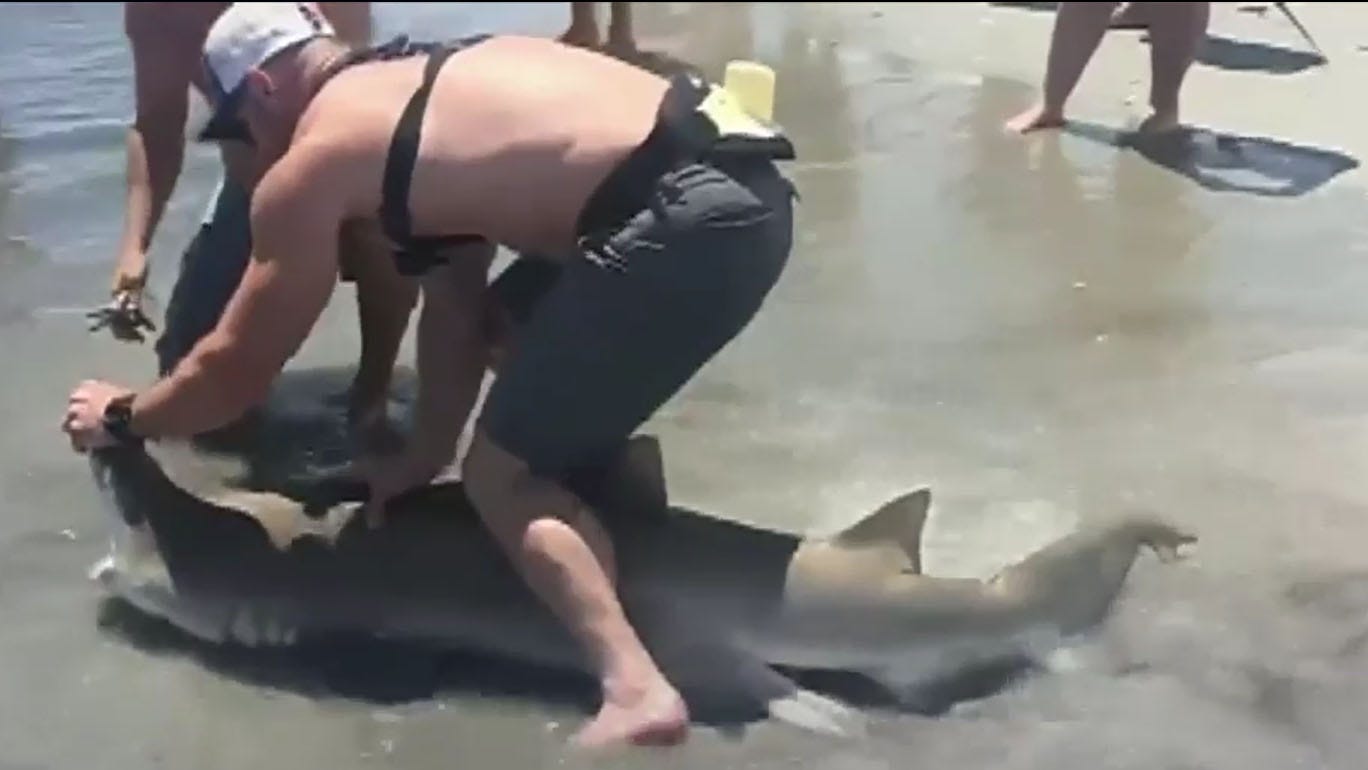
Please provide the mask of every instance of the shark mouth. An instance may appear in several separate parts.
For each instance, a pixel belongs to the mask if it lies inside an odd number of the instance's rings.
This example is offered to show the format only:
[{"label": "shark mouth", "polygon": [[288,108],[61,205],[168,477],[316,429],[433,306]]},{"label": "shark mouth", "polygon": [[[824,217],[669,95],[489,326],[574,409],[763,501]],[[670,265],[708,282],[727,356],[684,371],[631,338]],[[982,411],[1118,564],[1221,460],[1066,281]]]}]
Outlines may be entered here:
[{"label": "shark mouth", "polygon": [[89,568],[87,575],[107,596],[121,600],[147,615],[164,621],[199,640],[213,644],[236,643],[251,647],[292,645],[297,641],[298,631],[292,625],[222,600],[190,597],[179,591],[159,550],[154,533],[139,511],[129,510],[116,492],[111,467],[92,456],[91,464],[109,532],[109,552]]}]

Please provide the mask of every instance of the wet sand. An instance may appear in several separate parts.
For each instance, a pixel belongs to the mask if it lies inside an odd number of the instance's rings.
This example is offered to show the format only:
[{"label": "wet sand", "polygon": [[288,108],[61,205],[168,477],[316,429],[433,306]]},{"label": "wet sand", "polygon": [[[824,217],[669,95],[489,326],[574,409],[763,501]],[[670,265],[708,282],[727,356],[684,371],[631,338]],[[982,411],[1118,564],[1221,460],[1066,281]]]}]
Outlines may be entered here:
[{"label": "wet sand", "polygon": [[[1175,517],[1202,537],[1196,557],[1173,568],[1142,559],[1112,620],[1094,639],[1014,687],[934,716],[875,711],[868,740],[843,744],[763,723],[736,735],[704,727],[679,751],[634,752],[605,764],[624,767],[1005,768],[1358,768],[1367,745],[1368,499],[1361,482],[1368,467],[1368,242],[1363,207],[1364,111],[1352,101],[1368,68],[1368,23],[1335,4],[1295,7],[1330,57],[1330,66],[1282,73],[1297,56],[1254,48],[1305,48],[1275,11],[1261,17],[1219,4],[1210,31],[1217,38],[1184,91],[1185,117],[1210,131],[1177,156],[1119,147],[1115,133],[1143,117],[1148,51],[1137,32],[1112,32],[1072,102],[1073,130],[1021,138],[1002,134],[1001,123],[1036,98],[1051,16],[1014,6],[640,5],[641,40],[717,73],[729,57],[760,58],[779,69],[779,113],[802,155],[789,169],[803,194],[796,252],[764,315],[648,427],[663,440],[672,497],[685,505],[790,529],[830,531],[896,492],[928,483],[936,494],[926,546],[928,572],[982,576],[1078,522],[1142,505]],[[578,766],[563,741],[584,716],[576,684],[485,661],[442,661],[439,693],[423,693],[433,662],[332,650],[327,659],[209,651],[128,616],[102,617],[83,572],[104,550],[102,523],[83,462],[69,452],[56,426],[69,387],[89,375],[145,384],[153,366],[151,351],[87,335],[78,317],[43,310],[90,303],[103,292],[116,206],[60,244],[50,223],[72,215],[31,163],[27,178],[0,170],[0,346],[10,358],[1,395],[0,527],[0,768]],[[343,288],[294,367],[349,365],[356,349],[351,292]],[[416,689],[378,703],[337,684],[357,677],[374,679],[363,691]],[[171,225],[185,232],[200,203],[194,198]],[[100,167],[106,196],[122,167]],[[183,239],[161,238],[168,265]]]}]

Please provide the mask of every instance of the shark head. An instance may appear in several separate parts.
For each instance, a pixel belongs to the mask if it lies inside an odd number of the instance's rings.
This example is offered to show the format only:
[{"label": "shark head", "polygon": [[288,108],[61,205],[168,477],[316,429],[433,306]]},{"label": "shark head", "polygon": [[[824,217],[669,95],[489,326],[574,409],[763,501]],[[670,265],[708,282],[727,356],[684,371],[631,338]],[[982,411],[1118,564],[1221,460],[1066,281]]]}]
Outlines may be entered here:
[{"label": "shark head", "polygon": [[123,600],[147,614],[167,621],[205,640],[216,642],[223,641],[223,620],[200,608],[191,607],[179,597],[148,515],[159,495],[170,482],[142,447],[112,447],[91,451],[88,460],[109,534],[109,552],[90,568],[88,575],[107,595]]},{"label": "shark head", "polygon": [[142,577],[134,582],[155,584],[163,589],[169,589],[169,574],[158,550],[155,536],[145,515],[145,507],[137,504],[137,493],[129,484],[140,475],[139,466],[150,459],[141,448],[116,447],[93,450],[88,459],[109,536],[109,553],[91,568],[89,577],[107,587],[137,575]]},{"label": "shark head", "polygon": [[[297,608],[304,589],[290,580],[275,586],[263,574],[290,562],[298,544],[308,540],[333,549],[346,530],[360,533],[359,501],[354,490],[344,500],[313,507],[286,495],[242,489],[225,480],[234,474],[213,458],[180,443],[159,443],[141,447],[106,448],[89,453],[89,467],[103,508],[110,551],[89,569],[89,576],[102,591],[207,642],[231,641],[252,646],[285,644],[295,640],[303,624],[294,609],[264,620],[259,606],[282,598]],[[436,482],[393,500],[389,509],[401,517],[448,517],[437,527],[452,544],[450,553],[434,554],[422,544],[432,530],[384,525],[391,534],[376,542],[380,560],[418,554],[408,560],[413,570],[440,574],[463,549],[485,549],[464,560],[475,573],[483,560],[496,559],[496,545],[486,541],[482,528],[456,483]],[[600,469],[579,473],[579,485],[608,516],[610,530],[661,518],[667,506],[660,449],[654,438],[642,436],[630,440],[614,461]],[[320,497],[331,501],[340,485],[332,473],[314,483]],[[356,556],[344,555],[335,568],[359,581]],[[404,596],[390,597],[396,607],[405,608]]]},{"label": "shark head", "polygon": [[[286,549],[299,539],[333,540],[354,514],[356,506],[336,505],[320,518],[307,515],[302,504],[281,495],[236,490],[221,482],[213,465],[184,444],[170,443],[146,447],[115,447],[91,452],[89,462],[108,528],[110,551],[89,569],[89,576],[107,596],[119,599],[210,644],[232,641],[252,646],[290,644],[299,630],[276,619],[254,616],[249,594],[237,588],[253,578],[253,569],[246,566],[236,575],[230,566]],[[206,469],[211,480],[203,483]]]}]

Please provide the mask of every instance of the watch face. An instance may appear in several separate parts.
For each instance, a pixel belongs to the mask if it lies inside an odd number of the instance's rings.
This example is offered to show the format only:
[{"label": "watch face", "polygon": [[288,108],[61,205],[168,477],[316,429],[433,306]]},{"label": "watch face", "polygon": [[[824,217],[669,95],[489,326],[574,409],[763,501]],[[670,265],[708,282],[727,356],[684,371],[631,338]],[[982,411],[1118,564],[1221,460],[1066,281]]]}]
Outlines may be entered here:
[{"label": "watch face", "polygon": [[112,437],[122,443],[138,443],[139,438],[132,433],[130,427],[132,398],[127,396],[111,401],[106,408],[103,421],[106,432]]}]

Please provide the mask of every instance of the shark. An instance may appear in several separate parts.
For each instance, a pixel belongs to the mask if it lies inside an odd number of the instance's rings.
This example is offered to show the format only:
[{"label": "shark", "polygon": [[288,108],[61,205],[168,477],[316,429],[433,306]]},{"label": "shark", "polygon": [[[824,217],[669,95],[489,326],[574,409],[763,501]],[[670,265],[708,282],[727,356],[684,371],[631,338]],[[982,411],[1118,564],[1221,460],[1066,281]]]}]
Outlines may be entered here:
[{"label": "shark", "polygon": [[[929,487],[914,487],[831,534],[812,535],[765,528],[671,504],[658,440],[638,434],[584,488],[614,541],[618,593],[642,639],[686,698],[716,698],[805,730],[844,737],[863,734],[866,715],[848,700],[800,684],[802,672],[834,672],[861,678],[900,703],[911,704],[937,684],[976,669],[1039,656],[1052,645],[1095,628],[1106,619],[1142,550],[1151,549],[1163,563],[1176,561],[1196,537],[1152,513],[1130,513],[1067,533],[987,578],[938,577],[923,572],[921,539],[932,501]],[[392,500],[383,526],[371,526],[361,517],[356,493],[328,484],[289,494],[238,488],[188,472],[187,445],[157,442],[95,450],[87,457],[109,529],[109,551],[89,571],[100,590],[207,643],[265,647],[289,646],[313,635],[344,632],[490,654],[521,662],[588,674],[589,660],[525,585],[484,528],[457,480],[439,479]]]}]

